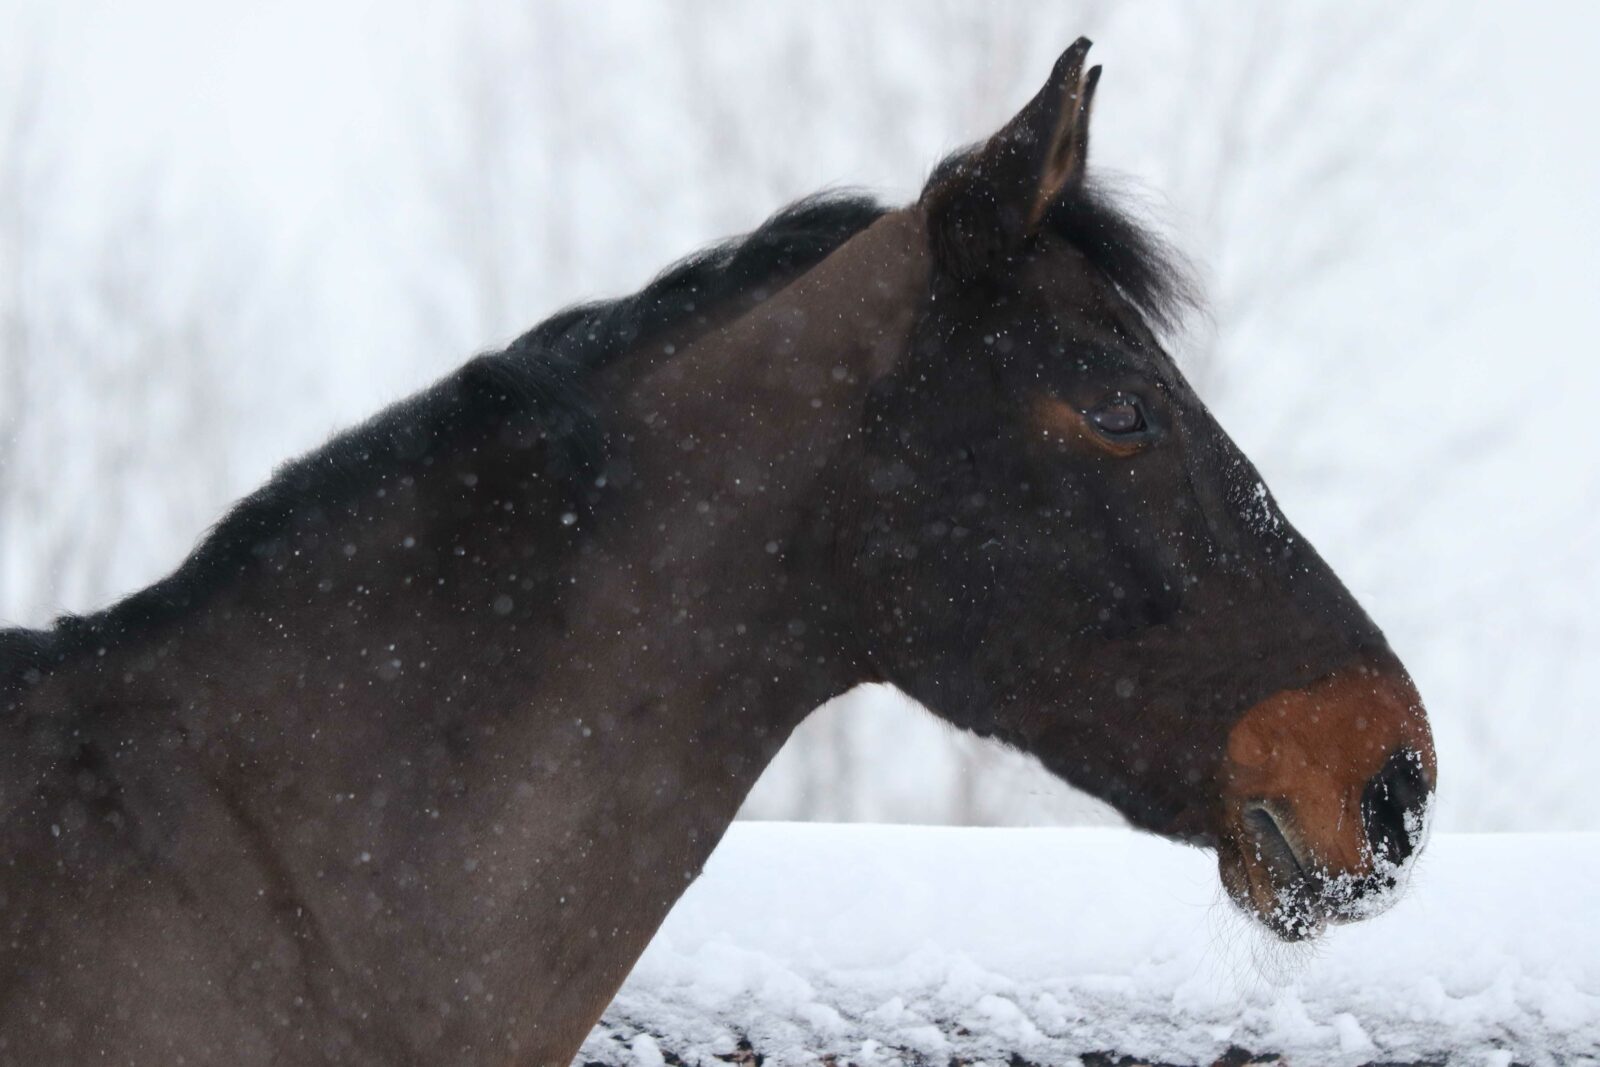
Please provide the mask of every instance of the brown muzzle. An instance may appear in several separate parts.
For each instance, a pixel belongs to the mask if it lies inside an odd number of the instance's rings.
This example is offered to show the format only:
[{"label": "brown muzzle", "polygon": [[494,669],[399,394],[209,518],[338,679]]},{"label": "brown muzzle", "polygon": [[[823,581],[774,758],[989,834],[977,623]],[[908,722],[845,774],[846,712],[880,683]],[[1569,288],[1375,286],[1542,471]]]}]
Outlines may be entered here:
[{"label": "brown muzzle", "polygon": [[1223,805],[1219,852],[1223,881],[1234,899],[1282,937],[1293,940],[1313,935],[1328,921],[1345,921],[1374,913],[1392,900],[1424,838],[1427,810],[1437,777],[1432,736],[1419,696],[1403,669],[1393,662],[1380,666],[1363,663],[1343,670],[1302,689],[1281,691],[1250,708],[1229,733],[1223,772]]}]

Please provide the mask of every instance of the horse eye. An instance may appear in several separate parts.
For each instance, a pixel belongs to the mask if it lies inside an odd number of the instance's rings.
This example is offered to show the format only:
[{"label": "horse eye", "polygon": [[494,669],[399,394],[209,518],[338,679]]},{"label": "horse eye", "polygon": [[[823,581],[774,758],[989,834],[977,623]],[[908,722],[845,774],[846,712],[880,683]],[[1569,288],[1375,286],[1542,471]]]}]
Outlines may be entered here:
[{"label": "horse eye", "polygon": [[1123,436],[1138,433],[1146,429],[1147,425],[1142,406],[1137,398],[1123,394],[1118,394],[1088,411],[1087,416],[1097,429],[1108,436]]}]

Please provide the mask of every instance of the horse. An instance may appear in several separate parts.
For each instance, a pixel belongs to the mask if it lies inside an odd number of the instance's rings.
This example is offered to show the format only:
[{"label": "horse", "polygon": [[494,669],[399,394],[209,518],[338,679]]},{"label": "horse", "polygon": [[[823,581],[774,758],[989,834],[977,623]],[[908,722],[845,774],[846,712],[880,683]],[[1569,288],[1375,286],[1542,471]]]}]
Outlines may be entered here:
[{"label": "horse", "polygon": [[955,726],[1013,747],[1120,811],[1134,827],[1215,851],[1227,895],[1282,939],[1302,939],[1392,901],[1423,841],[1437,765],[1422,701],[1384,635],[1282,512],[1255,469],[1212,418],[1163,345],[1196,298],[1182,260],[1087,172],[1089,115],[1100,73],[1077,40],[1039,91],[998,133],[942,162],[907,207],[836,192],[795,202],[753,231],[672,266],[633,296],[571,308],[295,461],[231,510],[172,575],[101,612],[0,634],[0,1064],[567,1064],[674,903],[694,879],[763,769],[807,713],[862,682],[890,683]]}]

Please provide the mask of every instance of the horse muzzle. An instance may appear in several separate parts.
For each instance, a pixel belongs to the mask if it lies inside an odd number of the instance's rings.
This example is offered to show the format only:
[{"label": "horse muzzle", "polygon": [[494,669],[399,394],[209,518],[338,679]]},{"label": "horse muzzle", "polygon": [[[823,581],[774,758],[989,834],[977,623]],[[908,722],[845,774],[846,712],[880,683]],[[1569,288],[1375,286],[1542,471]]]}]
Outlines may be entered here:
[{"label": "horse muzzle", "polygon": [[1217,839],[1222,879],[1233,899],[1285,941],[1316,936],[1328,922],[1346,922],[1376,914],[1396,899],[1424,842],[1436,774],[1433,739],[1421,701],[1403,669],[1393,661],[1379,664],[1363,661],[1304,688],[1281,691],[1250,708],[1230,731],[1223,771],[1223,825]]}]

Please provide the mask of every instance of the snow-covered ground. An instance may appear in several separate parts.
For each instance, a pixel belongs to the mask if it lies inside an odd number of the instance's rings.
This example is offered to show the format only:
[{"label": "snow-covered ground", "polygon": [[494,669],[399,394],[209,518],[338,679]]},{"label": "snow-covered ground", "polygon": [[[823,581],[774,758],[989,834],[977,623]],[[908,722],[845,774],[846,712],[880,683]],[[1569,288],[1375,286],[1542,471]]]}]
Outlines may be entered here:
[{"label": "snow-covered ground", "polygon": [[757,1062],[737,1051],[742,1041],[767,1064],[814,1063],[830,1055],[840,1064],[1073,1063],[1090,1053],[1184,1064],[1211,1064],[1235,1047],[1297,1065],[1442,1062],[1454,1064],[1600,1064],[1600,933],[1592,905],[1600,875],[1600,834],[1435,835],[1403,900],[1382,917],[1334,931],[1313,947],[1289,948],[1255,931],[1222,899],[1211,855],[1120,829],[984,829],[743,823],[734,825],[701,877],[676,908],[584,1049],[579,1062],[626,1064]]}]

